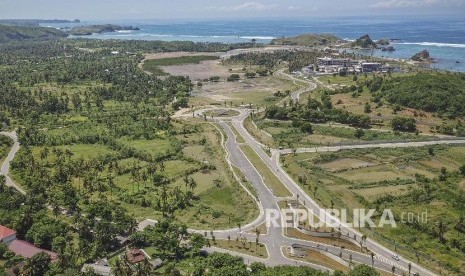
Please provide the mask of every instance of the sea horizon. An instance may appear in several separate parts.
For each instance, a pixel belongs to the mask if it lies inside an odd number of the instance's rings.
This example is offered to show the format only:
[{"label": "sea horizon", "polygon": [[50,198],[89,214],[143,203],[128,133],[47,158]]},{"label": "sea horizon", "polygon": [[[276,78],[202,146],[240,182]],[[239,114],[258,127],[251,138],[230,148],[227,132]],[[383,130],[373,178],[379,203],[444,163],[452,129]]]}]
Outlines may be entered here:
[{"label": "sea horizon", "polygon": [[253,39],[258,43],[268,43],[277,38],[312,33],[324,33],[333,34],[344,40],[353,40],[365,34],[369,34],[373,40],[384,39],[398,39],[393,45],[397,50],[393,52],[375,51],[374,55],[378,57],[408,59],[416,53],[427,49],[436,62],[431,65],[432,68],[444,70],[465,72],[465,19],[452,16],[445,17],[437,16],[424,17],[414,16],[408,17],[394,16],[387,17],[379,16],[358,17],[350,16],[347,17],[302,18],[292,19],[242,19],[234,20],[230,19],[212,20],[165,20],[136,19],[85,21],[78,23],[42,24],[49,27],[62,28],[67,27],[71,28],[78,25],[101,24],[131,25],[141,29],[136,31],[123,31],[85,36],[85,38],[102,39],[147,40],[178,41],[211,42],[232,43],[249,42]]}]

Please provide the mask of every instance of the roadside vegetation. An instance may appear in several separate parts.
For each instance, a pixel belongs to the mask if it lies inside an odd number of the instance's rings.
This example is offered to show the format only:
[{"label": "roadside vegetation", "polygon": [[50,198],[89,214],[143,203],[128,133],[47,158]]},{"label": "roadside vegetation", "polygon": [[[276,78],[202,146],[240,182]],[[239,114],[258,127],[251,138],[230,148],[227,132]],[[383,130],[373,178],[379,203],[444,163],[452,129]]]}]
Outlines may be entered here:
[{"label": "roadside vegetation", "polygon": [[9,151],[13,145],[13,141],[10,138],[0,135],[0,164],[2,163],[3,159],[7,156]]},{"label": "roadside vegetation", "polygon": [[463,228],[465,208],[464,202],[465,164],[464,147],[442,146],[416,148],[353,150],[330,153],[291,155],[286,156],[282,159],[285,168],[304,189],[325,207],[339,209],[370,208],[378,210],[374,217],[376,225],[383,210],[387,208],[393,210],[398,228],[387,227],[373,229],[365,228],[366,234],[394,249],[413,260],[436,270],[445,269],[457,274],[462,270],[465,258],[465,233]]},{"label": "roadside vegetation", "polygon": [[263,162],[260,158],[251,147],[247,145],[242,145],[241,149],[252,164],[256,168],[258,172],[262,177],[264,182],[269,188],[276,197],[289,197],[293,195],[290,192],[278,178]]}]

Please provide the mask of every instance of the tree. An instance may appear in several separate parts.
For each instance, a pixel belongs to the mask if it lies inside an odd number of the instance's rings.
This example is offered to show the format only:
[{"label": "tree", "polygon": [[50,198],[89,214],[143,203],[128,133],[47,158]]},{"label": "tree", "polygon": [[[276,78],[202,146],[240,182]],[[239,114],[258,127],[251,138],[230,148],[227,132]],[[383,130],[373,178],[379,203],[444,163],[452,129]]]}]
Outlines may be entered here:
[{"label": "tree", "polygon": [[364,113],[371,113],[372,112],[371,105],[368,103],[366,103],[364,109]]},{"label": "tree", "polygon": [[439,240],[443,242],[444,240],[444,234],[445,234],[447,230],[447,226],[443,220],[441,219],[440,219],[435,223],[436,235],[439,239]]},{"label": "tree", "polygon": [[42,252],[35,255],[26,261],[26,263],[24,267],[21,275],[30,276],[42,276],[48,271],[50,267],[51,259],[49,255],[45,253]]},{"label": "tree", "polygon": [[248,72],[244,74],[246,75],[245,76],[248,78],[255,78],[256,77],[256,73],[254,72]]},{"label": "tree", "polygon": [[300,128],[302,132],[309,134],[313,134],[313,129],[312,125],[308,122],[304,122],[302,123]]},{"label": "tree", "polygon": [[361,139],[365,134],[365,133],[363,129],[359,128],[357,128],[354,135],[356,137],[354,138]]},{"label": "tree", "polygon": [[192,234],[190,238],[190,245],[192,246],[191,250],[193,255],[194,255],[198,254],[202,247],[203,248],[207,243],[207,241],[203,235],[199,234]]},{"label": "tree", "polygon": [[378,272],[373,268],[366,265],[360,265],[356,267],[347,275],[352,276],[378,276],[381,274]]},{"label": "tree", "polygon": [[228,82],[232,82],[240,80],[240,76],[237,74],[234,74],[230,75],[227,79]]},{"label": "tree", "polygon": [[465,164],[460,167],[460,171],[461,175],[465,177]]},{"label": "tree", "polygon": [[415,132],[416,130],[416,122],[414,118],[399,117],[395,117],[391,122],[391,125],[394,131],[411,132]]}]

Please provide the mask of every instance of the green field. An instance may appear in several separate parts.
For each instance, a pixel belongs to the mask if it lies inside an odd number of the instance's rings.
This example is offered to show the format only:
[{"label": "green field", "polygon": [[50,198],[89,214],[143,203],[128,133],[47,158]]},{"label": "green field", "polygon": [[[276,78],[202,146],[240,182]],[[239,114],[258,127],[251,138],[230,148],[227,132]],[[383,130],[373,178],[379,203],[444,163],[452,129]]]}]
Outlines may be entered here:
[{"label": "green field", "polygon": [[[31,148],[32,155],[43,168],[51,172],[56,171],[60,163],[87,164],[101,164],[102,172],[98,173],[91,170],[72,178],[72,185],[85,196],[96,200],[103,197],[122,205],[129,210],[138,219],[152,218],[157,220],[163,212],[159,210],[161,187],[159,181],[165,181],[171,193],[186,194],[192,192],[194,198],[175,212],[177,219],[188,224],[193,228],[227,228],[240,223],[244,224],[254,219],[258,214],[256,203],[236,181],[225,160],[225,153],[221,146],[219,132],[210,124],[188,123],[195,131],[189,134],[174,135],[167,132],[159,132],[154,139],[136,139],[126,136],[115,140],[116,145],[75,143],[55,146],[36,146]],[[67,128],[43,131],[46,136],[55,137],[73,137],[78,134]],[[24,183],[27,171],[12,169],[13,176],[23,188],[29,186]],[[150,176],[151,158],[159,160],[155,165],[155,181]],[[186,130],[185,126],[175,123],[174,132]],[[188,186],[184,179],[192,179],[195,183],[195,187]],[[21,147],[17,160],[26,155],[25,149]],[[109,177],[112,177],[113,186],[108,185]]]},{"label": "green field", "polygon": [[211,241],[210,242],[211,245],[220,248],[240,253],[253,256],[264,259],[268,258],[268,253],[265,245],[259,242],[258,244],[254,242],[242,241],[239,237],[237,241],[234,237],[231,237],[231,240],[215,240],[215,242]]},{"label": "green field", "polygon": [[[269,120],[257,115],[253,120],[258,128],[272,135],[272,139],[280,146],[289,148],[296,147],[326,146],[331,145],[335,145],[343,143],[355,143],[361,141],[419,141],[431,139],[431,137],[406,133],[400,133],[392,131],[383,131],[374,129],[362,130],[362,137],[357,136],[357,128],[347,126],[338,124],[312,124],[313,134],[304,133],[300,128],[293,126],[292,122],[286,121]],[[253,134],[264,136],[258,133]]]},{"label": "green field", "polygon": [[[463,242],[465,238],[459,217],[465,213],[465,194],[463,189],[464,177],[459,171],[459,167],[465,164],[465,147],[442,146],[419,148],[352,150],[333,153],[303,154],[295,156],[288,155],[283,158],[284,167],[296,181],[305,174],[307,181],[300,184],[322,205],[329,208],[373,208],[377,210],[391,209],[396,217],[397,229],[389,226],[372,230],[366,228],[362,230],[369,236],[392,248],[396,247],[398,251],[416,262],[419,257],[421,263],[426,264],[431,268],[437,270],[441,267],[453,272],[460,271],[465,264],[465,248]],[[418,215],[427,212],[428,221],[402,221],[403,216],[407,217],[408,213]],[[445,232],[438,232],[439,223],[445,223]],[[381,217],[379,212],[375,217],[375,223]]]}]

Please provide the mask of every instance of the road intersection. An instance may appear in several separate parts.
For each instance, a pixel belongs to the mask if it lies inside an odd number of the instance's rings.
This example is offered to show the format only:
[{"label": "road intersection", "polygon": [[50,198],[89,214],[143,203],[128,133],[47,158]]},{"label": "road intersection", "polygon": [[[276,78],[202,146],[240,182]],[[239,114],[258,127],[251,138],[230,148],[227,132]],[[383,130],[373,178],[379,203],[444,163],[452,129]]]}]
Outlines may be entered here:
[{"label": "road intersection", "polygon": [[[443,140],[423,142],[380,143],[295,149],[270,149],[271,157],[267,152],[264,146],[253,137],[244,126],[244,121],[252,111],[248,109],[234,109],[239,115],[228,117],[208,118],[222,128],[225,137],[223,137],[223,146],[226,152],[226,158],[230,165],[238,168],[255,189],[257,197],[255,198],[261,214],[252,222],[246,225],[232,229],[212,231],[206,230],[190,230],[199,233],[210,233],[217,239],[233,239],[237,237],[244,237],[248,240],[254,242],[258,236],[253,232],[266,222],[265,210],[280,210],[278,202],[285,200],[298,201],[302,206],[316,214],[323,214],[318,218],[326,222],[337,222],[339,234],[351,237],[370,251],[373,255],[336,246],[307,240],[296,239],[286,235],[284,227],[268,227],[267,232],[258,234],[259,241],[267,246],[268,258],[262,259],[233,252],[227,252],[235,255],[239,255],[249,262],[260,261],[268,265],[306,265],[320,270],[331,271],[331,269],[315,264],[290,259],[283,254],[283,249],[298,245],[339,259],[342,264],[347,263],[349,259],[356,264],[365,264],[392,274],[393,265],[397,275],[407,274],[411,265],[411,273],[417,273],[421,275],[435,275],[434,273],[402,257],[397,260],[393,259],[397,254],[376,242],[368,238],[358,231],[342,222],[315,202],[288,174],[282,167],[280,163],[280,156],[284,154],[313,152],[336,151],[350,149],[385,147],[393,148],[404,147],[418,147],[437,144],[465,144],[465,140]],[[253,164],[242,151],[235,133],[241,136],[246,145],[250,146],[259,158],[290,192],[293,196],[286,198],[279,198],[275,196]],[[4,132],[0,133],[13,139],[14,145],[2,165],[0,174],[5,175],[7,180],[6,184],[13,187],[25,195],[25,192],[8,177],[10,164],[20,147],[15,131],[10,133]],[[308,81],[308,87],[300,89],[290,95],[291,100],[298,101],[301,94],[316,88],[316,84]],[[194,111],[193,116],[207,120],[203,113],[218,107],[208,107]],[[175,117],[179,118],[192,116],[190,112],[186,114],[177,113]],[[223,249],[209,248],[208,251],[224,251]]]}]

